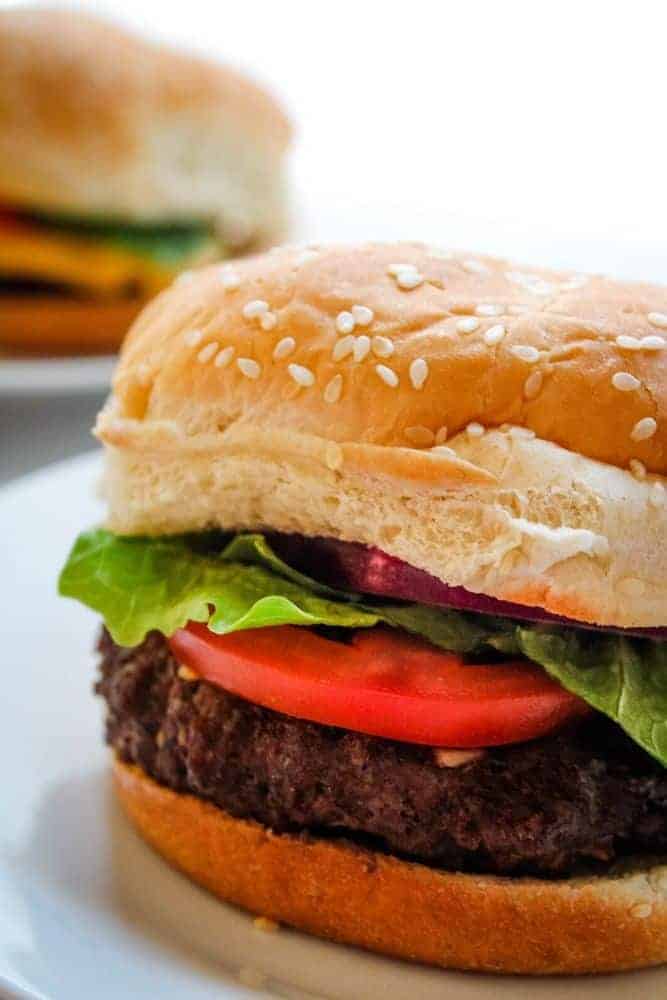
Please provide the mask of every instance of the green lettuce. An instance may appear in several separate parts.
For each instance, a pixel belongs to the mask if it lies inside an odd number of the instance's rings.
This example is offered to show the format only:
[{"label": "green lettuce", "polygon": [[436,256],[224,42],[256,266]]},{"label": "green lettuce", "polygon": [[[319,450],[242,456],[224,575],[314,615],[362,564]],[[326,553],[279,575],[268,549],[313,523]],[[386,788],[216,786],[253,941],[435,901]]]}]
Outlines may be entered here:
[{"label": "green lettuce", "polygon": [[121,537],[100,529],[83,533],[77,540],[59,579],[59,593],[77,599],[101,614],[114,640],[125,647],[138,644],[151,629],[169,636],[189,621],[205,622],[215,634],[279,625],[295,625],[363,628],[382,623],[401,628],[425,638],[441,648],[459,652],[473,652],[482,644],[482,633],[472,617],[425,606],[361,602],[358,595],[339,593],[302,575],[279,559],[262,536],[239,536],[216,555],[198,551],[187,537]]},{"label": "green lettuce", "polygon": [[552,625],[525,622],[417,604],[376,601],[366,596],[336,590],[306,576],[284,562],[260,534],[238,535],[217,550],[209,538],[203,547],[201,536],[121,537],[101,529],[84,533],[77,539],[59,579],[59,593],[75,598],[101,614],[114,640],[125,647],[139,644],[151,629],[169,636],[189,621],[205,622],[216,634],[278,625],[323,626],[347,629],[368,628],[381,623],[420,636],[440,648],[470,656],[512,657],[521,654],[536,663],[563,686],[618,723],[645,750],[667,766],[667,643]]},{"label": "green lettuce", "polygon": [[200,254],[214,239],[213,228],[206,222],[131,223],[123,220],[82,217],[70,215],[33,213],[32,218],[44,227],[74,236],[89,238],[117,247],[166,267],[176,267]]},{"label": "green lettuce", "polygon": [[663,764],[667,766],[667,643],[646,639],[632,639],[617,635],[554,627],[544,628],[519,626],[517,630],[519,646],[522,652],[566,688],[615,721],[642,747]]}]

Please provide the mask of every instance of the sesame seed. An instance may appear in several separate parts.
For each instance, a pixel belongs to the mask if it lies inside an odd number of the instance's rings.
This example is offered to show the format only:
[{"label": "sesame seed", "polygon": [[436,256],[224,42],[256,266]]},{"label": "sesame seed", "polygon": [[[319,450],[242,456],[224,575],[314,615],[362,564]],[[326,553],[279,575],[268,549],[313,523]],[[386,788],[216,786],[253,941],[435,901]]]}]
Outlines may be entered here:
[{"label": "sesame seed", "polygon": [[356,321],[352,313],[348,311],[341,311],[336,318],[336,329],[341,334],[349,334],[354,330]]},{"label": "sesame seed", "polygon": [[242,374],[246,377],[253,380],[258,379],[261,373],[261,365],[255,360],[243,357],[237,359],[237,365]]},{"label": "sesame seed", "polygon": [[290,375],[297,384],[303,387],[311,387],[315,382],[315,375],[308,367],[293,363],[288,365],[288,371]]},{"label": "sesame seed", "polygon": [[256,318],[262,315],[268,311],[268,305],[266,301],[257,299],[256,300],[252,300],[245,304],[242,311],[244,318],[249,319]]},{"label": "sesame seed", "polygon": [[646,478],[646,466],[640,460],[632,458],[629,463],[629,467],[631,472],[634,477],[640,480]]},{"label": "sesame seed", "polygon": [[295,350],[296,342],[294,338],[290,336],[287,336],[278,341],[273,351],[273,359],[277,361],[281,360],[287,357]]},{"label": "sesame seed", "polygon": [[142,362],[137,368],[136,373],[139,384],[143,386],[146,386],[150,384],[152,373],[149,365]]},{"label": "sesame seed", "polygon": [[628,350],[641,350],[641,340],[633,336],[627,335],[618,335],[615,341],[618,347]]},{"label": "sesame seed", "polygon": [[371,343],[370,338],[366,335],[362,335],[355,338],[353,353],[354,361],[359,363],[365,359],[369,353],[371,348]]},{"label": "sesame seed", "polygon": [[263,330],[268,331],[274,329],[277,324],[277,318],[275,313],[269,311],[260,315],[260,324]]},{"label": "sesame seed", "polygon": [[435,439],[434,433],[428,428],[422,425],[418,425],[409,427],[405,429],[405,435],[412,444],[418,447],[431,447]]},{"label": "sesame seed", "polygon": [[523,315],[532,311],[532,307],[526,304],[513,304],[508,307],[508,312],[513,315]]},{"label": "sesame seed", "polygon": [[473,274],[485,274],[491,272],[487,265],[480,261],[469,259],[461,262],[461,265],[466,272]]},{"label": "sesame seed", "polygon": [[232,291],[236,290],[240,287],[241,281],[240,275],[234,270],[228,266],[227,266],[220,269],[220,281],[224,290],[227,291]]},{"label": "sesame seed", "polygon": [[457,459],[458,455],[452,448],[445,445],[436,445],[431,449],[431,453],[434,453],[439,456]]},{"label": "sesame seed", "polygon": [[543,381],[543,374],[539,371],[533,371],[526,379],[524,383],[523,392],[526,399],[532,399],[536,397],[542,389]]},{"label": "sesame seed", "polygon": [[633,441],[639,442],[651,438],[656,432],[657,428],[657,424],[654,418],[650,417],[646,417],[637,421],[632,430],[630,436]]},{"label": "sesame seed", "polygon": [[448,436],[448,427],[443,425],[436,433],[435,438],[435,442],[436,446],[444,445],[447,440]]},{"label": "sesame seed", "polygon": [[504,309],[500,305],[483,303],[475,307],[475,314],[479,316],[489,317],[501,315]]},{"label": "sesame seed", "polygon": [[396,276],[396,282],[399,287],[404,290],[412,290],[420,286],[424,281],[424,276],[415,269],[411,268],[412,269],[400,271]]},{"label": "sesame seed", "polygon": [[661,482],[656,481],[652,484],[648,499],[651,506],[658,507],[663,505],[665,501],[665,488]]},{"label": "sesame seed", "polygon": [[470,437],[474,438],[478,438],[484,435],[485,431],[484,426],[477,422],[470,422],[466,427],[466,432]]},{"label": "sesame seed", "polygon": [[[521,439],[527,440],[535,438],[536,434],[531,428],[517,425],[512,425],[507,428],[508,433],[511,438],[516,440]],[[501,426],[501,430],[505,429],[505,425]]]},{"label": "sesame seed", "polygon": [[611,380],[613,385],[617,390],[625,392],[635,390],[639,388],[641,384],[639,379],[638,379],[629,372],[622,371],[614,373]]},{"label": "sesame seed", "polygon": [[195,277],[195,272],[192,270],[187,270],[180,273],[176,278],[174,283],[177,285],[182,285],[190,283]]},{"label": "sesame seed", "polygon": [[355,336],[351,334],[340,339],[334,346],[332,352],[332,359],[336,362],[340,361],[352,353],[355,345]]},{"label": "sesame seed", "polygon": [[197,361],[203,364],[209,362],[217,352],[219,344],[215,341],[207,344],[200,350],[197,356]]},{"label": "sesame seed", "polygon": [[186,332],[183,339],[186,346],[191,347],[197,346],[203,338],[203,334],[201,330],[197,329],[193,329]]},{"label": "sesame seed", "polygon": [[648,322],[661,329],[667,329],[667,313],[659,312],[652,312],[648,314]]},{"label": "sesame seed", "polygon": [[457,321],[456,326],[458,332],[465,333],[471,333],[476,331],[480,325],[480,321],[474,317],[465,317]]},{"label": "sesame seed", "polygon": [[342,393],[343,380],[341,374],[336,374],[326,385],[323,396],[326,403],[331,404],[338,402]]},{"label": "sesame seed", "polygon": [[362,305],[353,305],[351,311],[356,324],[363,327],[370,325],[374,318],[374,313],[372,309]]},{"label": "sesame seed", "polygon": [[632,907],[630,911],[632,916],[641,919],[647,919],[652,913],[652,905],[649,903],[645,903],[641,904],[637,904]]},{"label": "sesame seed", "polygon": [[421,390],[425,383],[429,373],[429,367],[427,362],[422,358],[417,358],[410,363],[409,374],[412,385],[416,390]]},{"label": "sesame seed", "polygon": [[644,350],[652,351],[663,350],[667,343],[663,337],[656,335],[650,335],[642,338],[640,342],[641,348]]},{"label": "sesame seed", "polygon": [[377,335],[372,338],[371,344],[373,352],[375,355],[382,358],[389,357],[394,353],[395,348],[392,340],[383,336]]},{"label": "sesame seed", "polygon": [[399,273],[406,270],[415,269],[414,265],[403,263],[396,264],[388,265],[387,272],[391,277],[397,277]]},{"label": "sesame seed", "polygon": [[235,352],[234,346],[228,346],[219,351],[219,352],[215,359],[214,365],[219,368],[226,367],[231,361]]},{"label": "sesame seed", "polygon": [[502,324],[496,324],[487,329],[484,334],[483,337],[486,344],[491,346],[499,343],[504,337],[506,333],[506,327]]},{"label": "sesame seed", "polygon": [[352,354],[356,362],[362,361],[367,357],[370,352],[371,346],[371,338],[362,333],[360,337],[355,338]]},{"label": "sesame seed", "polygon": [[383,364],[377,364],[375,367],[375,371],[382,381],[388,386],[394,388],[399,385],[399,377],[393,369]]},{"label": "sesame seed", "polygon": [[539,358],[539,351],[534,346],[530,345],[517,344],[511,346],[510,350],[513,355],[525,362],[531,364],[535,363]]}]

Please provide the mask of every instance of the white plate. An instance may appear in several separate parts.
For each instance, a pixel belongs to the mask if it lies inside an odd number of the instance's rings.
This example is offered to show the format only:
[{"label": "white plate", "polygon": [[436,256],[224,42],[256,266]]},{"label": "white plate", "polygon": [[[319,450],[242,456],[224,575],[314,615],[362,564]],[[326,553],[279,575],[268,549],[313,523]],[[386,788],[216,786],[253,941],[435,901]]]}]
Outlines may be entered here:
[{"label": "white plate", "polygon": [[91,695],[95,617],[73,602],[56,598],[55,578],[76,532],[100,516],[93,489],[98,469],[97,457],[85,456],[22,480],[0,492],[0,604],[3,619],[0,742],[0,995],[45,1000],[108,1000],[155,997],[161,1000],[208,1000],[249,995],[238,979],[239,970],[265,984],[264,996],[426,1000],[571,1000],[572,996],[593,1000],[667,996],[667,970],[572,980],[500,978],[444,972],[379,958],[283,930],[271,935],[254,929],[250,916],[222,904],[167,867],[137,837],[119,813],[109,794],[106,753],[101,742],[100,708]]},{"label": "white plate", "polygon": [[103,356],[68,358],[16,358],[0,355],[0,397],[49,396],[63,396],[92,394],[104,391],[108,388],[116,358],[112,356]]}]

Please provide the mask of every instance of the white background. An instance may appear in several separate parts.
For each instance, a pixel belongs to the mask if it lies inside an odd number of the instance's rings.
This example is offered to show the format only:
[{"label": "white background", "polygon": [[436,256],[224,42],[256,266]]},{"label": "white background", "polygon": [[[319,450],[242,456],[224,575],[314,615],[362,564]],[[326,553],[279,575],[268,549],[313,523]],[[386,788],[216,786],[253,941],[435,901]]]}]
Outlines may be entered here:
[{"label": "white background", "polygon": [[664,275],[667,226],[667,7],[659,0],[533,0],[460,0],[453,2],[346,0],[274,2],[270,0],[187,0],[115,0],[79,5],[120,18],[144,32],[218,56],[256,76],[284,100],[297,128],[293,165],[300,234],[318,238],[423,237],[440,243],[521,256],[529,263],[557,263],[660,280]]}]

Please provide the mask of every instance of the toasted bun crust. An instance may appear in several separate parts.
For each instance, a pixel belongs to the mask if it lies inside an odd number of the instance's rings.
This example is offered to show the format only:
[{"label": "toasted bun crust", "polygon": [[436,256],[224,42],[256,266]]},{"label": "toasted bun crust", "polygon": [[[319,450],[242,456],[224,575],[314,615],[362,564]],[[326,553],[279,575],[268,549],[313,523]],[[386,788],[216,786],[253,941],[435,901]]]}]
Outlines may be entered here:
[{"label": "toasted bun crust", "polygon": [[281,229],[285,213],[282,156],[289,140],[290,126],[277,103],[248,79],[224,67],[150,43],[111,24],[71,10],[21,9],[0,12],[0,202],[57,211],[139,220],[220,218],[227,240],[262,242]]},{"label": "toasted bun crust", "polygon": [[123,808],[144,838],[167,860],[222,899],[316,935],[390,955],[447,967],[492,972],[541,974],[603,972],[657,965],[667,960],[667,865],[637,866],[623,876],[583,877],[562,881],[492,877],[443,872],[338,842],[275,834],[255,822],[240,820],[193,796],[177,794],[155,783],[136,767],[115,762],[115,789]]},{"label": "toasted bun crust", "polygon": [[[108,447],[109,526],[117,532],[159,534],[208,528],[269,528],[373,544],[453,585],[591,622],[629,627],[665,625],[667,601],[667,348],[667,289],[543,271],[522,272],[504,260],[445,258],[418,244],[393,244],[307,251],[284,249],[254,259],[205,270],[175,284],[144,311],[125,342],[111,400],[99,418],[97,434]],[[395,263],[412,265],[425,280],[411,290],[389,273]],[[373,315],[361,311],[353,334],[340,334],[354,306],[370,307]],[[258,299],[268,305],[263,318],[244,308]],[[616,373],[635,385],[631,392],[613,386]]]},{"label": "toasted bun crust", "polygon": [[0,295],[0,346],[11,351],[44,354],[83,354],[104,353],[116,351],[129,327],[145,303],[140,299],[80,300],[64,296],[32,297],[23,296],[17,297]]}]

